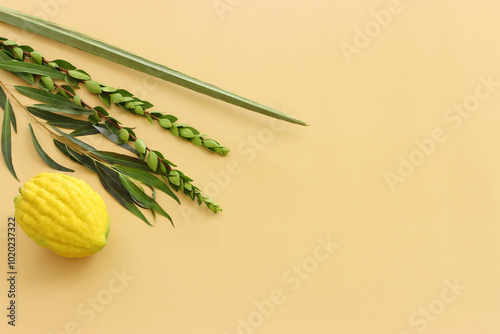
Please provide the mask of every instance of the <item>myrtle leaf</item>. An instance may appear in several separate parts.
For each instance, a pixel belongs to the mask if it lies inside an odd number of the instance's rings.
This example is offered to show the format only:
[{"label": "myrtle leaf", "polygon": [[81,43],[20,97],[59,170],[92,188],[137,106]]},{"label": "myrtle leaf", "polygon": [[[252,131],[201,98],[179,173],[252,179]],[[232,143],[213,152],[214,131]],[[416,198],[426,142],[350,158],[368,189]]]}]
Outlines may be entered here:
[{"label": "myrtle leaf", "polygon": [[74,70],[77,68],[71,64],[70,63],[66,61],[61,59],[57,59],[57,60],[52,61],[58,65],[58,67],[63,68],[66,70]]},{"label": "myrtle leaf", "polygon": [[157,170],[158,164],[158,157],[156,153],[152,151],[150,151],[147,157],[147,163],[152,170],[155,171]]},{"label": "myrtle leaf", "polygon": [[100,94],[99,95],[100,98],[107,107],[111,107],[111,98],[109,94],[102,93]]},{"label": "myrtle leaf", "polygon": [[108,139],[117,145],[133,153],[137,153],[134,148],[132,148],[129,144],[122,141],[120,139],[116,134],[112,132],[105,126],[101,124],[95,124],[94,126],[96,130],[100,132],[102,134]]},{"label": "myrtle leaf", "polygon": [[100,94],[102,91],[100,84],[96,81],[92,80],[86,80],[85,83],[87,90],[91,93]]},{"label": "myrtle leaf", "polygon": [[90,76],[89,75],[85,73],[80,70],[69,70],[68,73],[69,76],[75,79],[80,80],[91,80]]}]

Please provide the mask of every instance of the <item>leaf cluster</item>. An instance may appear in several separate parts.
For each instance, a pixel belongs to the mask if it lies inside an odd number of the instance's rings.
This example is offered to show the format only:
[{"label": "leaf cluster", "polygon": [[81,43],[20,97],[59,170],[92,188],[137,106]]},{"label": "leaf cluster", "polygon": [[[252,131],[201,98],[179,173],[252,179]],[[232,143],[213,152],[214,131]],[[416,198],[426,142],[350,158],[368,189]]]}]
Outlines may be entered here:
[{"label": "leaf cluster", "polygon": [[[27,82],[31,86],[15,86],[16,92],[40,102],[29,106],[23,106],[33,120],[42,125],[51,135],[55,146],[68,158],[96,173],[104,189],[124,207],[151,226],[141,209],[150,211],[155,218],[157,213],[172,221],[171,217],[156,200],[156,192],[160,191],[166,194],[180,204],[180,200],[173,192],[182,192],[198,204],[202,204],[215,213],[221,211],[220,206],[210,199],[204,196],[198,187],[193,184],[193,180],[182,172],[159,151],[148,147],[144,141],[136,135],[132,127],[126,127],[103,107],[99,106],[92,107],[76,93],[82,83],[89,92],[97,94],[107,107],[114,103],[130,112],[157,120],[161,127],[169,129],[172,133],[219,154],[226,155],[228,150],[213,140],[204,138],[196,129],[182,124],[176,124],[177,118],[171,115],[164,115],[159,112],[145,112],[153,105],[146,101],[141,101],[125,90],[112,88],[92,79],[89,74],[63,60],[47,61],[37,52],[28,46],[18,46],[15,42],[0,38],[0,68],[12,73]],[[11,174],[18,180],[12,162],[11,136],[13,130],[17,132],[16,119],[8,95],[14,96],[3,83],[0,92],[0,104],[4,110],[1,143],[4,160]],[[102,135],[116,145],[134,155],[98,150],[79,138],[80,136]],[[35,150],[43,161],[53,169],[66,172],[73,172],[73,170],[58,163],[45,152],[38,141],[31,123],[29,128]],[[68,133],[60,129],[73,130]]]},{"label": "leaf cluster", "polygon": [[[63,79],[72,87],[79,88],[79,82],[92,94],[97,94],[104,104],[108,107],[115,103],[122,109],[135,115],[145,117],[151,125],[156,121],[161,128],[168,130],[173,135],[191,142],[195,145],[203,147],[212,152],[222,155],[227,155],[229,149],[215,140],[208,138],[197,130],[185,123],[178,122],[178,118],[174,115],[166,114],[160,111],[149,111],[155,106],[151,103],[140,99],[125,89],[118,89],[92,79],[88,73],[81,69],[77,69],[74,65],[67,61],[59,59],[52,61],[47,60],[39,53],[26,46],[20,47],[8,41],[2,41],[2,49],[10,59],[0,56],[0,68],[15,73],[21,73],[30,76],[27,81],[32,83],[32,74],[42,75],[38,84],[43,89],[50,91],[55,89],[53,79]],[[78,101],[80,97],[73,92]],[[12,58],[19,62],[11,62]],[[17,49],[22,50],[16,53]]]}]

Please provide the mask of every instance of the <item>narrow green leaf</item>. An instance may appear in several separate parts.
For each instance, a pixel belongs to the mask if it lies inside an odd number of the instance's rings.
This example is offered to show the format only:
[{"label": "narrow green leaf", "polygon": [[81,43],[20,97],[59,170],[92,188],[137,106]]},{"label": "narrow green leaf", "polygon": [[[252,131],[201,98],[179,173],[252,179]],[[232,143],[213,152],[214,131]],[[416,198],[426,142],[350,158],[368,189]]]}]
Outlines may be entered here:
[{"label": "narrow green leaf", "polygon": [[119,174],[119,176],[123,185],[132,197],[140,203],[145,207],[153,210],[159,213],[168,219],[169,219],[173,226],[173,222],[171,218],[164,210],[154,199],[149,196],[136,185],[132,181],[122,174]]},{"label": "narrow green leaf", "polygon": [[97,134],[101,133],[93,126],[93,124],[89,122],[87,124],[74,130],[74,131],[70,133],[70,135],[75,137],[80,136],[84,136]]},{"label": "narrow green leaf", "polygon": [[39,118],[46,120],[49,124],[58,127],[66,128],[71,129],[77,129],[87,125],[89,122],[68,117],[50,112],[51,111],[42,110],[37,108],[31,107],[27,107],[28,112]]},{"label": "narrow green leaf", "polygon": [[[14,73],[10,72],[13,74],[31,84],[33,84],[35,83],[34,78],[32,74],[17,72]],[[6,53],[2,50],[0,50],[0,60],[5,61],[12,61],[12,58]]]},{"label": "narrow green leaf", "polygon": [[16,90],[17,90],[22,94],[33,99],[43,102],[51,104],[60,104],[69,105],[77,109],[85,110],[85,108],[79,106],[72,101],[62,96],[47,92],[42,89],[31,87],[19,86],[15,86]]},{"label": "narrow green leaf", "polygon": [[68,104],[64,105],[52,104],[34,104],[33,107],[39,110],[61,113],[76,115],[90,115],[94,113],[94,110],[89,109],[80,107],[75,104],[73,105]]},{"label": "narrow green leaf", "polygon": [[81,162],[71,155],[68,150],[67,146],[63,143],[55,139],[53,139],[53,141],[56,147],[66,156],[73,161],[77,163],[81,164]]},{"label": "narrow green leaf", "polygon": [[178,198],[166,184],[161,180],[155,176],[148,172],[141,169],[131,167],[121,166],[115,166],[115,169],[124,174],[139,181],[149,185],[162,191],[175,200],[180,204],[180,200]]},{"label": "narrow green leaf", "polygon": [[[12,107],[9,108],[10,112],[10,118],[12,126],[15,132],[17,133],[17,127],[16,118]],[[3,88],[0,87],[0,106],[5,106],[7,99],[7,97],[3,89]]]},{"label": "narrow green leaf", "polygon": [[11,122],[10,117],[11,113],[10,108],[11,110],[10,100],[6,99],[5,105],[1,105],[4,110],[4,115],[2,124],[1,145],[2,153],[4,161],[8,169],[15,178],[19,181],[19,180],[15,172],[12,160],[11,143]]},{"label": "narrow green leaf", "polygon": [[107,127],[102,125],[103,124],[95,124],[94,127],[109,140],[119,146],[133,153],[137,153],[134,148],[133,148],[127,143],[125,143],[119,139],[118,135],[110,131]]},{"label": "narrow green leaf", "polygon": [[65,75],[64,73],[46,66],[37,64],[18,61],[14,61],[0,61],[0,68],[10,72],[14,72],[29,73],[39,75],[47,76],[56,79],[64,79]]},{"label": "narrow green leaf", "polygon": [[96,169],[94,161],[87,156],[88,155],[81,154],[66,145],[66,149],[72,157],[76,159],[78,163],[82,164],[83,166],[96,173],[97,173],[97,169]]},{"label": "narrow green leaf", "polygon": [[7,23],[54,40],[117,63],[173,83],[219,100],[269,116],[284,120],[293,123],[303,125],[307,125],[305,122],[286,114],[251,100],[235,94],[172,69],[121,49],[52,22],[14,10],[4,7],[0,7],[0,20]]},{"label": "narrow green leaf", "polygon": [[99,163],[96,163],[97,174],[100,181],[103,186],[108,193],[113,197],[124,207],[142,220],[147,224],[151,226],[152,225],[134,203],[130,194],[124,186],[121,181],[118,173],[109,168],[104,166]]},{"label": "narrow green leaf", "polygon": [[116,165],[128,167],[145,171],[151,171],[149,167],[146,162],[140,159],[122,154],[114,152],[106,151],[95,151],[91,153],[98,157],[111,164]]},{"label": "narrow green leaf", "polygon": [[85,150],[88,151],[92,152],[97,150],[88,144],[72,136],[65,133],[57,128],[56,128],[53,126],[50,127],[60,134],[67,138]]},{"label": "narrow green leaf", "polygon": [[33,143],[36,150],[39,155],[44,162],[50,167],[56,170],[67,172],[74,172],[74,170],[65,167],[61,165],[56,162],[43,150],[38,141],[32,128],[31,123],[28,123],[29,128]]}]

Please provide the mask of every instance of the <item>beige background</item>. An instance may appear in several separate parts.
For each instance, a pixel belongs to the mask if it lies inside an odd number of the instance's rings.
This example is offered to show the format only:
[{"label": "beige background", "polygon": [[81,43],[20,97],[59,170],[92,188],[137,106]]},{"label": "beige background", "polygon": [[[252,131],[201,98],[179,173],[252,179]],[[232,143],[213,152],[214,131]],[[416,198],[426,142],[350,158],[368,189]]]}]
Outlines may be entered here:
[{"label": "beige background", "polygon": [[[0,35],[34,47],[49,59],[65,58],[107,84],[126,88],[232,148],[225,159],[208,153],[114,109],[122,123],[136,125],[139,134],[163,152],[225,209],[216,216],[184,198],[180,207],[165,197],[159,199],[175,220],[175,230],[165,218],[150,228],[117,204],[101,187],[96,176],[82,167],[76,166],[57,152],[41,128],[34,128],[45,149],[58,161],[71,167],[105,199],[113,222],[108,244],[101,253],[86,259],[64,259],[36,246],[18,227],[17,328],[6,326],[7,282],[0,283],[1,333],[260,333],[382,333],[386,334],[443,333],[500,333],[499,209],[500,193],[500,50],[498,41],[500,4],[493,1],[365,1],[361,2],[276,0],[137,1],[3,0],[2,5],[46,17],[308,121],[308,128],[278,122],[148,77],[37,36],[29,35],[0,23]],[[28,116],[17,107],[19,133],[14,136],[14,162],[22,183],[48,169],[34,153],[27,130]],[[2,162],[1,250],[3,277],[7,277],[6,224],[14,212],[12,200],[21,184],[13,179]],[[2,71],[0,80],[9,84],[18,83],[12,75]],[[105,140],[90,138],[90,144],[107,148]]]}]

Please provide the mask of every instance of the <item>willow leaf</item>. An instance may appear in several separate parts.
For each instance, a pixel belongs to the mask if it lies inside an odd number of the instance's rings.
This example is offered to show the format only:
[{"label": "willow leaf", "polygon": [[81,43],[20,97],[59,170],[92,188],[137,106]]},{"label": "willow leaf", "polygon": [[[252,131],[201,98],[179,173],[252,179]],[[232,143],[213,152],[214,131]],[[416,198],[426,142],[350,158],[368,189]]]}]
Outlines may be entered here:
[{"label": "willow leaf", "polygon": [[64,79],[65,73],[59,71],[49,67],[32,63],[14,61],[0,61],[0,69],[2,69],[11,72],[18,72],[39,75],[47,76],[56,79]]},{"label": "willow leaf", "polygon": [[65,148],[69,155],[73,157],[76,161],[85,167],[94,172],[97,173],[97,170],[95,166],[94,161],[87,156],[83,154],[81,154],[66,145],[65,144]]},{"label": "willow leaf", "polygon": [[53,104],[34,104],[33,107],[38,108],[36,109],[52,112],[63,113],[77,115],[89,115],[94,114],[95,111],[90,109],[82,108],[75,104],[65,104],[61,105]]},{"label": "willow leaf", "polygon": [[155,176],[143,170],[129,167],[121,166],[115,166],[115,169],[124,174],[148,185],[158,189],[162,191],[174,199],[180,204],[180,200],[178,198],[166,184],[161,180]]},{"label": "willow leaf", "polygon": [[121,205],[134,214],[142,220],[147,224],[151,226],[152,225],[134,203],[132,198],[126,188],[122,184],[118,173],[107,167],[103,166],[99,163],[95,163],[98,177],[101,183],[107,192],[118,201]]},{"label": "willow leaf", "polygon": [[68,139],[85,150],[88,151],[93,152],[91,151],[96,151],[96,149],[88,144],[72,136],[67,134],[53,126],[51,126],[51,128],[59,133],[59,134]]},{"label": "willow leaf", "polygon": [[122,166],[130,167],[136,169],[147,171],[152,171],[149,167],[146,162],[140,159],[114,152],[102,151],[93,151],[92,154],[105,161],[111,164]]},{"label": "willow leaf", "polygon": [[12,160],[11,141],[11,122],[10,118],[11,112],[11,108],[10,101],[6,98],[5,105],[2,105],[4,111],[4,115],[2,125],[1,144],[2,154],[6,165],[11,174],[19,181],[19,180],[15,172]]},{"label": "willow leaf", "polygon": [[122,174],[118,174],[122,183],[125,188],[134,199],[140,203],[146,208],[151,209],[157,212],[168,219],[169,219],[173,226],[173,222],[170,216],[164,210],[154,199],[149,196],[136,185],[132,181]]},{"label": "willow leaf", "polygon": [[86,123],[88,124],[86,124],[81,127],[77,128],[72,132],[71,131],[70,135],[75,137],[80,136],[84,136],[97,134],[101,133],[89,122]]},{"label": "willow leaf", "polygon": [[22,86],[15,86],[16,90],[22,94],[33,99],[43,102],[56,105],[58,104],[62,105],[71,106],[72,108],[79,109],[85,112],[85,108],[78,105],[72,101],[62,96],[54,94],[38,88]]},{"label": "willow leaf", "polygon": [[[12,108],[11,107],[8,109],[10,113],[10,120],[13,128],[16,133],[17,133],[17,124],[14,112]],[[1,106],[5,106],[7,99],[7,97],[3,89],[0,89],[0,104]]]},{"label": "willow leaf", "polygon": [[39,118],[46,120],[49,125],[70,129],[78,129],[91,123],[87,121],[80,120],[61,115],[53,113],[52,112],[33,107],[27,107],[28,112]]},{"label": "willow leaf", "polygon": [[75,162],[82,164],[81,163],[81,162],[74,157],[74,156],[70,154],[66,145],[60,141],[56,139],[53,139],[53,141],[56,147],[67,157]]},{"label": "willow leaf", "polygon": [[202,81],[165,66],[154,62],[129,52],[52,22],[27,14],[1,6],[0,7],[0,20],[14,26],[76,48],[122,65],[148,74],[173,83],[219,100],[269,116],[284,120],[293,123],[303,125],[307,125],[305,122],[281,112],[230,92],[208,83]]},{"label": "willow leaf", "polygon": [[74,172],[74,170],[65,167],[59,164],[52,159],[42,148],[39,143],[37,139],[30,123],[28,123],[29,128],[33,143],[36,150],[42,160],[50,167],[56,170],[67,172]]},{"label": "willow leaf", "polygon": [[129,144],[121,142],[117,134],[112,133],[106,126],[99,125],[94,125],[94,128],[102,134],[108,139],[117,145],[133,153],[137,153],[134,148],[132,148]]}]

